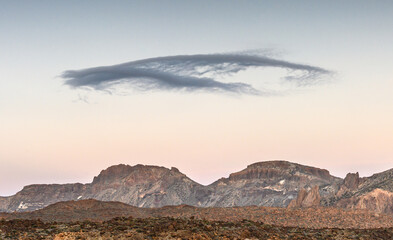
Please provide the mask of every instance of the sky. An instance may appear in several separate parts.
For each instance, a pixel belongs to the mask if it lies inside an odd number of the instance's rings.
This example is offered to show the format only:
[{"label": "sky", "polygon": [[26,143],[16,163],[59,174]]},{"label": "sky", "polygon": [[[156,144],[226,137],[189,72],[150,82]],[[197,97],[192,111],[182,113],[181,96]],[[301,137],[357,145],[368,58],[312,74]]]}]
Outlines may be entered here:
[{"label": "sky", "polygon": [[335,176],[344,177],[349,172],[359,172],[362,177],[393,168],[393,10],[393,1],[368,1],[224,1],[84,1],[0,1],[0,196],[13,195],[26,185],[36,183],[51,183],[90,182],[102,170],[112,165],[122,163],[131,165],[142,164],[176,167],[196,182],[207,184],[240,170],[255,162],[279,159],[327,169]]}]

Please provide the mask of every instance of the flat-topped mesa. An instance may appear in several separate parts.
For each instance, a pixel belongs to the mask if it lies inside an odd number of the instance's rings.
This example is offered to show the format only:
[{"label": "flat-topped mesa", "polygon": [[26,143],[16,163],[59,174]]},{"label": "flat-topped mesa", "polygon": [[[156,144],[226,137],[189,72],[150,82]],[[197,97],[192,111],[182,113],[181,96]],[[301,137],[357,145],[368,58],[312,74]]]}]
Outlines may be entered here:
[{"label": "flat-topped mesa", "polygon": [[243,206],[252,205],[265,206],[286,207],[297,195],[300,189],[304,189],[309,192],[313,186],[317,186],[316,191],[314,188],[314,193],[320,189],[320,196],[324,197],[335,193],[342,179],[330,175],[328,171],[323,169],[311,167],[285,161],[266,161],[252,164],[245,169],[235,173],[230,174],[229,178],[220,179],[209,186],[212,192],[207,201],[204,202],[204,206]]},{"label": "flat-topped mesa", "polygon": [[330,175],[329,171],[323,169],[307,166],[280,160],[281,161],[268,161],[255,163],[250,165],[245,169],[239,172],[232,173],[229,178],[231,180],[250,179],[254,179],[267,178],[271,179],[277,178],[290,180],[297,181],[307,177],[315,177],[323,179],[329,181],[333,179],[334,177]]}]

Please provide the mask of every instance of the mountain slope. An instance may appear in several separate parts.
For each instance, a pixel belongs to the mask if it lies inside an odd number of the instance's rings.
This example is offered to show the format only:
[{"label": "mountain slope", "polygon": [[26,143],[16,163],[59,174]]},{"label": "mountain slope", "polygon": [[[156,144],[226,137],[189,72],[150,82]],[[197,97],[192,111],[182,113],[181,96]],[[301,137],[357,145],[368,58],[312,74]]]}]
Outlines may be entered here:
[{"label": "mountain slope", "polygon": [[86,191],[88,187],[87,185],[78,183],[74,184],[38,184],[25,186],[21,191],[16,194],[12,196],[8,197],[8,201],[5,207],[7,212],[20,211],[30,211],[42,208],[50,204],[55,203],[61,201],[66,201],[78,199],[78,197]]},{"label": "mountain slope", "polygon": [[393,213],[393,169],[391,169],[380,173],[375,174],[370,177],[360,178],[358,173],[354,174],[348,174],[336,195],[330,199],[331,203],[329,205],[343,208],[358,209],[367,209],[381,213]]},{"label": "mountain slope", "polygon": [[106,201],[118,201],[140,207],[158,207],[168,205],[178,205],[182,204],[197,205],[198,201],[198,192],[203,192],[203,186],[193,181],[183,174],[176,168],[167,169],[163,167],[138,165],[133,167],[125,165],[118,165],[110,167],[102,172],[95,178],[90,186],[90,192],[82,198],[91,198]]},{"label": "mountain slope", "polygon": [[0,197],[0,212],[6,212],[9,205],[10,199],[10,197]]},{"label": "mountain slope", "polygon": [[64,201],[86,199],[91,198],[104,201],[118,201],[140,207],[158,207],[168,205],[178,205],[182,204],[197,205],[202,200],[197,197],[204,196],[205,190],[203,186],[193,181],[183,174],[176,168],[168,169],[163,167],[139,165],[133,166],[121,164],[112,166],[107,169],[102,171],[90,184],[39,184],[26,186],[18,193],[10,197],[0,199],[0,210],[7,212],[19,211],[19,212],[36,210],[57,202]]},{"label": "mountain slope", "polygon": [[251,164],[245,169],[239,172],[233,173],[227,178],[223,178],[208,186],[212,193],[210,196],[202,205],[207,206],[219,206],[223,207],[232,206],[245,206],[249,205],[285,207],[290,203],[292,199],[296,198],[298,191],[303,188],[310,189],[314,186],[320,186],[323,195],[333,194],[338,188],[339,183],[343,180],[330,175],[327,170],[306,166],[285,161],[267,161]]},{"label": "mountain slope", "polygon": [[322,206],[348,208],[350,209],[365,208],[384,213],[393,213],[393,200],[392,196],[393,184],[393,169],[365,178],[360,178],[358,173],[354,174],[349,173],[345,179],[334,177],[326,170],[284,161],[267,161],[252,164],[243,170],[233,173],[227,178],[221,178],[207,187],[195,182],[175,168],[170,169],[163,167],[143,165],[130,166],[122,164],[109,167],[93,179],[92,183],[84,184],[79,183],[71,184],[39,184],[26,186],[18,193],[9,197],[0,197],[0,212],[20,212],[37,210],[57,202],[86,199],[94,199],[104,201],[117,201],[139,207],[160,207],[168,205],[180,205],[185,204],[200,207],[265,206],[286,207],[292,202],[291,207],[298,208]]}]

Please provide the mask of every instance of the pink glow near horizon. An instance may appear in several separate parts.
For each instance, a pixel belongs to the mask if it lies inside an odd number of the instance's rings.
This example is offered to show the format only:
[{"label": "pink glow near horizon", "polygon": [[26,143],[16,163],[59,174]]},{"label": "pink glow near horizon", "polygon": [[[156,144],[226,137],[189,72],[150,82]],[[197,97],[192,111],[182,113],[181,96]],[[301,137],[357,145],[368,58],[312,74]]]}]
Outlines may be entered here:
[{"label": "pink glow near horizon", "polygon": [[[77,4],[63,1],[3,1],[0,10],[0,196],[14,194],[25,185],[36,183],[90,182],[102,170],[114,164],[146,164],[177,168],[195,181],[206,184],[259,161],[279,159],[327,169],[334,175],[344,177],[347,172],[358,172],[364,177],[393,167],[393,16],[393,1],[301,1],[229,1],[224,4],[220,1],[172,1],[169,5],[167,1],[122,1],[115,4],[111,1],[90,2],[81,0]],[[262,63],[257,67],[212,77],[216,82],[249,84],[262,92],[272,90],[260,95],[197,91],[182,91],[167,84],[151,91],[129,91],[124,87],[119,89],[120,94],[109,94],[101,91],[70,88],[60,76],[67,70],[88,69],[165,56],[237,53],[246,54],[264,54],[268,57],[303,66],[312,66],[329,71],[327,79],[312,79],[318,83],[297,87],[298,81],[284,78],[300,70],[290,65],[265,67]],[[186,75],[175,81],[183,81],[188,73],[184,63],[174,70]],[[157,67],[147,75],[154,78]],[[236,66],[247,66],[247,61]]]}]

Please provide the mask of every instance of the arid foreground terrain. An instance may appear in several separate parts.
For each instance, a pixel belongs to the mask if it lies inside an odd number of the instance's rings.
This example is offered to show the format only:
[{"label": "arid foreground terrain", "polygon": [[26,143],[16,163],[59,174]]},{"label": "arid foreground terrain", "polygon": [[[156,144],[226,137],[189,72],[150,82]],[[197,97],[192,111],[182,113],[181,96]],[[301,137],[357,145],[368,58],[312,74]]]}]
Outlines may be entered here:
[{"label": "arid foreground terrain", "polygon": [[3,239],[393,239],[393,228],[367,229],[340,229],[334,228],[316,229],[292,227],[273,226],[259,222],[255,222],[247,220],[232,222],[203,220],[192,218],[173,218],[167,217],[142,219],[129,217],[130,218],[120,217],[108,221],[100,222],[94,222],[88,221],[64,223],[48,222],[46,223],[39,220],[0,220],[0,238]]},{"label": "arid foreground terrain", "polygon": [[104,202],[90,199],[77,201],[60,202],[32,212],[10,213],[0,213],[0,239],[393,239],[393,216],[360,210],[348,210],[333,208],[317,208],[295,209],[252,206],[246,207],[218,208],[199,208],[185,205],[156,208],[140,208],[117,202]]}]

